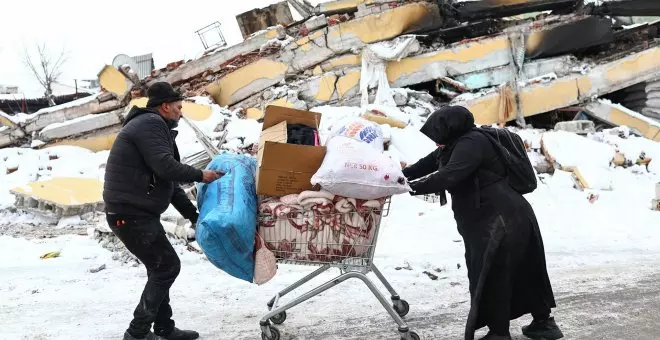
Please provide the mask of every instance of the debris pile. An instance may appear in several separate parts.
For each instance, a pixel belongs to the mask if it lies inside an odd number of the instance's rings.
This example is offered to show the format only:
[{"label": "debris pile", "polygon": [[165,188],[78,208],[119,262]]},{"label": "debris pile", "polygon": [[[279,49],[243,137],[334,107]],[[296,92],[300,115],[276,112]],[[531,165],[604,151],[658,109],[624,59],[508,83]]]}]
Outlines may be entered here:
[{"label": "debris pile", "polygon": [[[30,114],[0,114],[0,147],[19,146],[37,149],[59,145],[73,145],[93,151],[109,150],[131,106],[146,106],[146,88],[158,81],[171,82],[186,98],[183,110],[185,117],[178,140],[184,162],[203,169],[217,150],[255,154],[266,106],[272,105],[321,112],[337,106],[353,107],[355,115],[397,128],[418,127],[431,112],[444,105],[462,105],[474,112],[477,124],[531,126],[550,130],[526,141],[531,151],[539,151],[538,172],[566,171],[594,174],[561,151],[597,138],[607,148],[606,165],[629,167],[650,165],[649,146],[635,151],[621,150],[611,138],[638,136],[660,142],[660,37],[660,21],[644,20],[660,14],[660,5],[654,0],[626,0],[596,4],[581,0],[530,0],[510,1],[340,0],[324,2],[315,7],[302,0],[288,1],[305,19],[294,22],[282,3],[244,13],[237,19],[246,40],[234,46],[208,49],[200,59],[172,62],[142,79],[128,66],[104,66],[98,74],[102,92]],[[34,198],[28,189],[12,191],[22,206],[62,216],[98,209],[98,191],[88,205],[73,208]],[[8,158],[0,160],[7,175],[22,171],[21,165]],[[321,130],[334,115],[324,114]],[[594,186],[583,177],[584,187]],[[568,130],[576,139],[563,136]],[[620,126],[629,130],[606,130]],[[617,131],[615,137],[602,132]],[[25,173],[35,180],[40,177]]]},{"label": "debris pile", "polygon": [[[503,124],[514,120],[520,125],[535,121],[536,116],[568,109],[608,126],[628,125],[638,134],[653,140],[660,140],[660,126],[655,120],[659,111],[655,96],[660,72],[659,21],[630,24],[635,20],[660,14],[660,7],[653,0],[625,0],[597,5],[579,0],[470,1],[463,2],[410,0],[388,1],[326,1],[313,8],[307,1],[289,1],[306,18],[296,22],[292,21],[286,2],[244,13],[237,17],[246,39],[238,45],[208,51],[199,59],[173,62],[142,80],[128,67],[105,66],[98,75],[103,92],[66,104],[44,109],[32,115],[0,116],[0,146],[74,144],[97,150],[108,149],[123,119],[122,115],[135,100],[142,99],[148,86],[158,81],[170,82],[188,97],[208,97],[216,104],[250,119],[262,119],[265,107],[272,104],[306,110],[325,105],[363,106],[370,103],[398,106],[407,113],[423,117],[439,106],[447,104],[463,105],[472,110],[479,124]],[[597,99],[605,97],[615,103],[609,105]],[[278,25],[265,27],[276,20]],[[424,91],[423,95],[408,90]],[[618,109],[617,103],[628,107]]]}]

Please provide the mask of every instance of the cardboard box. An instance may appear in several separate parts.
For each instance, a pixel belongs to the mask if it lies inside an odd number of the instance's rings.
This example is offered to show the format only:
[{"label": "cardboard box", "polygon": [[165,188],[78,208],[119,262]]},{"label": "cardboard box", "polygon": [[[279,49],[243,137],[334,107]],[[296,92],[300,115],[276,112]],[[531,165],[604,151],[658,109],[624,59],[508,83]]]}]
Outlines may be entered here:
[{"label": "cardboard box", "polygon": [[257,158],[258,166],[256,183],[258,195],[280,196],[299,193],[303,191],[312,189],[311,178],[321,165],[326,153],[326,147],[291,144],[287,144],[287,124],[301,124],[318,129],[321,119],[321,114],[313,112],[271,105],[266,108],[262,130],[260,137]]}]

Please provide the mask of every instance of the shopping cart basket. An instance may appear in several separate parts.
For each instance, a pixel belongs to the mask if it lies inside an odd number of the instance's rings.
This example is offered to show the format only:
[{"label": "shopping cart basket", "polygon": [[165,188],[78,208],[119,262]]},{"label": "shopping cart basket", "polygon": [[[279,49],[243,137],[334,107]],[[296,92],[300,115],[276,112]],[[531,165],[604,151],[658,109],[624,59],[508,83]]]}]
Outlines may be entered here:
[{"label": "shopping cart basket", "polygon": [[[278,223],[295,225],[295,228],[279,229],[279,237],[270,236],[260,226],[260,233],[278,259],[278,263],[319,266],[315,271],[281,291],[267,303],[269,311],[260,321],[263,340],[280,340],[280,332],[272,324],[280,325],[286,321],[286,311],[349,279],[358,279],[364,282],[396,323],[402,340],[420,340],[419,336],[410,330],[406,322],[402,319],[409,311],[409,304],[401,298],[373,263],[373,259],[377,242],[381,219],[389,214],[390,200],[388,199],[374,207],[358,207],[347,212],[313,210],[293,213],[259,214],[259,224],[272,226]],[[281,298],[333,267],[340,269],[339,276],[295,298],[282,306],[278,306]],[[392,305],[366,274],[373,272],[391,294]]]}]

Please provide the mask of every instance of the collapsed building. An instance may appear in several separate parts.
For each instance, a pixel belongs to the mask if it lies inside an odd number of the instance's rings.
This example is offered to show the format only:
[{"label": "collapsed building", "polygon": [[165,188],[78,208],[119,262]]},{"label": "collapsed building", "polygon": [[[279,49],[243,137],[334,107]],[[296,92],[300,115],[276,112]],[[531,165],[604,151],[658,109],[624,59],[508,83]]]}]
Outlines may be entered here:
[{"label": "collapsed building", "polygon": [[[94,151],[109,149],[128,109],[133,105],[143,105],[147,86],[159,81],[168,81],[187,97],[207,96],[213,102],[248,119],[260,120],[268,104],[307,110],[324,105],[363,106],[373,102],[401,107],[404,112],[425,117],[442,105],[463,105],[472,111],[478,124],[512,124],[551,128],[560,120],[591,119],[597,128],[626,125],[635,133],[651,140],[660,141],[660,3],[654,0],[624,0],[597,5],[579,0],[488,0],[463,2],[411,0],[334,0],[312,6],[306,1],[288,1],[305,19],[294,22],[282,4],[241,14],[237,18],[246,39],[237,45],[207,51],[198,59],[172,62],[141,80],[130,68],[106,66],[97,74],[103,92],[65,104],[44,109],[30,115],[0,114],[0,146],[29,145],[36,147],[67,144],[81,146]],[[189,118],[201,120],[212,112],[210,106],[186,102],[183,112]],[[201,166],[206,165],[195,156],[192,161]]]}]

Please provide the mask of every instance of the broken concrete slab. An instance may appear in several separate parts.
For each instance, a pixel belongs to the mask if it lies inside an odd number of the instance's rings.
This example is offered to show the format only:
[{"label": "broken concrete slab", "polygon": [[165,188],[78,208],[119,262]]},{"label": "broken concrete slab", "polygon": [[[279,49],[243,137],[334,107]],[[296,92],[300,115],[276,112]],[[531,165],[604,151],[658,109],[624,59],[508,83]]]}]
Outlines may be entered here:
[{"label": "broken concrete slab", "polygon": [[388,63],[387,72],[389,82],[395,87],[402,87],[434,80],[444,76],[452,78],[458,75],[507,65],[510,60],[510,50],[507,36],[498,36],[493,38],[481,39],[461,44],[456,44],[444,49],[419,55]]},{"label": "broken concrete slab", "polygon": [[641,114],[628,109],[620,105],[614,104],[607,100],[601,99],[587,104],[584,109],[587,114],[595,118],[613,125],[625,125],[635,130],[641,135],[651,140],[660,141],[660,123],[644,116]]},{"label": "broken concrete slab", "polygon": [[436,4],[424,2],[413,2],[387,10],[381,13],[370,15],[333,26],[328,28],[328,41],[327,46],[335,51],[340,50],[346,51],[353,47],[358,47],[368,44],[391,39],[404,34],[410,34],[422,31],[427,31],[440,28],[443,23],[443,19],[440,15]]},{"label": "broken concrete slab", "polygon": [[17,144],[24,139],[25,133],[20,129],[12,129],[8,127],[4,126],[0,128],[0,148]]},{"label": "broken concrete slab", "polygon": [[127,77],[119,70],[115,67],[111,65],[105,65],[102,69],[97,75],[101,88],[113,94],[121,101],[129,94],[134,85],[131,80]]},{"label": "broken concrete slab", "polygon": [[115,125],[121,124],[120,116],[123,109],[112,111],[100,114],[92,114],[69,120],[65,122],[52,124],[47,126],[39,132],[39,139],[45,142],[56,139],[75,136],[92,131],[98,130]]},{"label": "broken concrete slab", "polygon": [[[570,74],[573,66],[578,65],[578,61],[572,56],[560,56],[560,57],[536,60],[525,63],[520,81],[536,78],[540,76],[553,73],[560,77]],[[512,81],[512,73],[509,65],[492,68],[454,76],[454,79],[464,84],[471,90],[476,90],[484,88],[492,87]]]},{"label": "broken concrete slab", "polygon": [[346,54],[331,59],[315,67],[312,72],[313,75],[321,75],[325,73],[338,70],[342,68],[353,67],[357,67],[361,65],[361,56],[354,54]]},{"label": "broken concrete slab", "polygon": [[103,102],[99,102],[96,96],[90,96],[61,105],[40,110],[30,116],[23,122],[19,123],[28,134],[42,129],[51,124],[63,122],[90,114],[94,114],[106,112],[120,108],[123,105],[118,101],[114,99]]},{"label": "broken concrete slab", "polygon": [[475,21],[490,18],[502,18],[526,13],[546,11],[570,11],[583,1],[579,0],[518,0],[514,1],[508,0],[489,0],[485,1],[472,1],[458,2],[455,6],[458,13],[458,17],[463,21]]},{"label": "broken concrete slab", "polygon": [[595,10],[595,13],[603,15],[616,16],[660,16],[660,2],[653,0],[620,0],[616,1],[609,1],[601,3]]},{"label": "broken concrete slab", "polygon": [[[405,58],[399,61],[389,62],[386,67],[387,76],[392,87],[403,87],[430,81],[446,76],[450,77],[479,70],[484,70],[507,65],[510,59],[510,53],[507,37],[500,36],[495,38],[483,39],[416,56]],[[314,105],[350,99],[358,94],[361,75],[361,69],[356,66],[310,78],[300,86],[300,94],[305,100],[312,101]],[[358,60],[347,56],[345,59],[340,59],[344,67],[349,66]],[[339,60],[332,60],[328,62],[331,66],[338,64]],[[530,70],[536,69],[530,66]]]},{"label": "broken concrete slab", "polygon": [[156,82],[163,81],[168,82],[176,86],[181,83],[190,79],[201,75],[205,72],[214,73],[219,71],[219,67],[226,62],[238,56],[258,50],[270,40],[275,39],[283,40],[286,36],[286,32],[282,26],[277,26],[267,30],[262,33],[255,35],[238,44],[189,62],[183,64],[177,68],[169,72],[164,72],[157,76],[150,78],[147,82],[148,86]]},{"label": "broken concrete slab", "polygon": [[222,106],[228,106],[247,98],[252,95],[274,85],[284,80],[285,73],[289,65],[267,58],[262,58],[219,79],[207,86],[207,90],[216,103]]},{"label": "broken concrete slab", "polygon": [[542,30],[538,30],[526,35],[525,52],[526,58],[534,59],[552,57],[577,51],[584,50],[590,47],[610,43],[614,41],[614,35],[611,19],[593,17],[589,16],[587,17],[579,17],[574,20],[562,21]]},{"label": "broken concrete slab", "polygon": [[329,15],[336,14],[345,13],[349,13],[357,11],[358,5],[363,4],[369,4],[374,2],[374,0],[333,0],[319,3],[315,9],[316,13]]},{"label": "broken concrete slab", "polygon": [[[195,121],[203,121],[209,118],[212,114],[212,107],[208,105],[200,104],[195,103],[187,101],[183,101],[181,110],[184,116],[188,119]],[[133,106],[136,106],[141,108],[145,108],[148,101],[148,97],[142,97],[140,98],[136,98],[132,100],[123,112],[122,115],[125,119],[125,117]]]},{"label": "broken concrete slab", "polygon": [[10,192],[16,196],[16,201],[15,206],[18,208],[58,217],[78,215],[103,209],[103,201],[102,197],[103,183],[96,179],[78,178],[62,178],[54,178],[50,180],[33,182],[23,186],[11,189]]},{"label": "broken concrete slab", "polygon": [[282,81],[288,72],[295,74],[320,63],[338,54],[344,53],[355,48],[362,48],[367,44],[391,39],[403,34],[440,25],[442,19],[438,17],[436,5],[423,2],[404,5],[381,13],[346,22],[315,32],[288,45],[278,58],[262,58],[228,74],[208,86],[207,90],[218,104],[223,106],[232,105]]},{"label": "broken concrete slab", "polygon": [[116,138],[117,134],[121,128],[121,125],[115,125],[110,127],[75,136],[52,141],[40,147],[60,146],[61,145],[76,146],[84,148],[94,152],[106,150],[110,150]]},{"label": "broken concrete slab", "polygon": [[575,120],[571,121],[558,122],[553,129],[556,131],[565,131],[574,133],[582,135],[585,135],[589,133],[593,133],[596,131],[594,122],[589,120]]},{"label": "broken concrete slab", "polygon": [[[657,61],[660,56],[660,47],[655,47],[594,67],[585,74],[565,76],[547,83],[541,83],[529,84],[521,88],[519,93],[521,105],[522,115],[526,117],[577,104],[621,89],[637,83],[643,82],[660,77],[660,65]],[[492,124],[498,122],[498,109],[500,102],[500,95],[497,91],[476,97],[472,94],[457,97],[451,104],[464,106],[472,111],[478,124]],[[519,114],[517,108],[509,119],[515,119]],[[539,101],[538,98],[545,98]]]},{"label": "broken concrete slab", "polygon": [[309,19],[303,24],[303,28],[300,28],[306,30],[307,32],[311,32],[325,27],[328,25],[328,21],[327,17],[323,14],[321,14],[321,15],[313,17]]},{"label": "broken concrete slab", "polygon": [[294,22],[289,6],[288,1],[282,1],[263,8],[257,8],[242,13],[235,16],[244,39],[246,39],[254,33],[264,30],[277,25],[287,26]]}]

